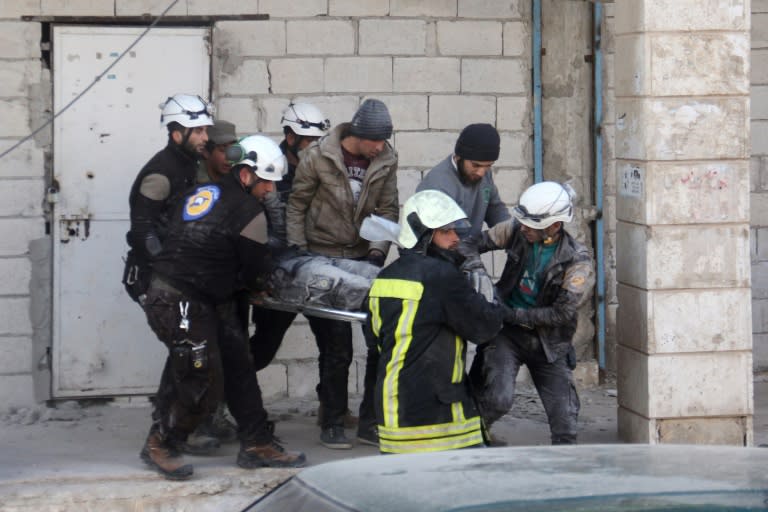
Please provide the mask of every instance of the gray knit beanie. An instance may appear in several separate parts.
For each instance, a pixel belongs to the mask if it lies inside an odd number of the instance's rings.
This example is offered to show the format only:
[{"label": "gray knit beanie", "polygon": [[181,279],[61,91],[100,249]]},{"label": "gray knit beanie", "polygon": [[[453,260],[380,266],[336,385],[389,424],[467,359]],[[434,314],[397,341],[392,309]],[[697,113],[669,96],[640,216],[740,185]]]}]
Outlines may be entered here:
[{"label": "gray knit beanie", "polygon": [[388,110],[386,106],[382,101],[375,99],[367,99],[359,108],[352,118],[350,130],[350,134],[363,139],[372,140],[384,140],[391,137],[393,129],[392,121]]}]

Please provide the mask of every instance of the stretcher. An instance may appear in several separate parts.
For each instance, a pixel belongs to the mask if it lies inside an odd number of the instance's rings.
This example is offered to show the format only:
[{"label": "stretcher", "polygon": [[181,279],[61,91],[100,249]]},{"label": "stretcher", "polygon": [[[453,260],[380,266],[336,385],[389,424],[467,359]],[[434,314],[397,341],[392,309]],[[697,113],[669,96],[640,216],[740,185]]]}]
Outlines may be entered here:
[{"label": "stretcher", "polygon": [[353,311],[337,309],[314,304],[300,304],[285,302],[273,297],[267,296],[256,296],[251,299],[251,303],[267,309],[290,312],[299,313],[309,316],[351,322],[358,322],[362,323],[366,318],[367,314],[363,311]]}]

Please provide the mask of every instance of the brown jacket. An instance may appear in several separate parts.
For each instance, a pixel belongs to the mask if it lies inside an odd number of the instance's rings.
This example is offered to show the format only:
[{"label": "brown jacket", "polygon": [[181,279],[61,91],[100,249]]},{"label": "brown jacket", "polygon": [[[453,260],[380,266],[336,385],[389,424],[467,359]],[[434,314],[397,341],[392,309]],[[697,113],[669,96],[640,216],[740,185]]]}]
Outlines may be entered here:
[{"label": "brown jacket", "polygon": [[373,213],[397,223],[399,210],[396,176],[398,159],[396,150],[387,142],[382,152],[370,163],[364,179],[358,203],[354,203],[341,148],[341,136],[350,124],[344,123],[334,128],[330,133],[308,147],[302,152],[300,161],[297,167],[292,190],[287,207],[287,234],[289,244],[330,257],[358,258],[365,257],[370,249],[378,249],[386,254],[389,248],[389,242],[369,242],[359,237],[359,229],[364,218]]}]

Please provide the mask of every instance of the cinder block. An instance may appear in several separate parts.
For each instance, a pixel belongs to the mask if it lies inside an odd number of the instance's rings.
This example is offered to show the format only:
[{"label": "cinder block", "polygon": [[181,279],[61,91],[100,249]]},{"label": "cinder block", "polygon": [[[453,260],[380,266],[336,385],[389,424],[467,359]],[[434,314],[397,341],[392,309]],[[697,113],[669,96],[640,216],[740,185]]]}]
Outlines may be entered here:
[{"label": "cinder block", "polygon": [[208,0],[186,0],[187,4],[187,13],[189,16],[200,15],[247,15],[258,14],[258,2],[242,2],[242,0],[217,0],[215,3]]},{"label": "cinder block", "polygon": [[284,21],[261,20],[257,21],[220,21],[215,24],[213,41],[217,54],[222,52],[240,57],[252,57],[281,56],[286,53],[286,27]]},{"label": "cinder block", "polygon": [[271,85],[270,92],[277,94],[307,93],[316,92],[321,89],[323,78],[323,63],[321,59],[303,58],[296,58],[294,59],[273,59],[269,65],[269,70],[271,81]]},{"label": "cinder block", "polygon": [[482,59],[464,58],[462,62],[461,71],[461,89],[463,93],[490,93],[513,94],[526,93],[530,86],[530,71],[525,61],[518,59],[500,59],[496,58]]},{"label": "cinder block", "polygon": [[768,154],[768,130],[768,120],[751,120],[751,142],[752,154],[760,155],[764,155]]},{"label": "cinder block", "polygon": [[352,92],[357,93],[392,92],[392,59],[388,57],[331,57],[326,60],[325,69],[325,92]]},{"label": "cinder block", "polygon": [[748,3],[741,1],[734,3],[727,9],[722,8],[722,4],[717,0],[705,0],[699,1],[691,0],[675,2],[671,4],[663,0],[650,0],[642,2],[617,2],[615,6],[615,14],[617,33],[639,32],[729,30],[735,31],[744,30],[748,27],[750,13],[746,7]]},{"label": "cinder block", "polygon": [[428,2],[417,0],[390,0],[390,16],[395,17],[455,17],[457,14],[457,0],[432,0]]},{"label": "cinder block", "polygon": [[617,99],[616,148],[616,157],[624,159],[653,160],[700,160],[745,159],[750,157],[748,133],[748,96],[738,97],[719,97],[647,99]]},{"label": "cinder block", "polygon": [[753,333],[768,333],[768,301],[765,297],[765,290],[761,290],[761,293],[754,297],[751,304],[752,316],[752,322],[751,324]]},{"label": "cinder block", "polygon": [[496,98],[491,96],[455,95],[432,95],[429,99],[429,128],[436,129],[462,130],[467,124],[483,122],[496,125]]},{"label": "cinder block", "polygon": [[617,415],[617,431],[620,439],[626,443],[658,444],[655,428],[656,421],[640,415],[635,412],[620,406],[619,405]]},{"label": "cinder block", "polygon": [[645,291],[631,286],[619,285],[618,289],[620,305],[619,334],[622,344],[647,354],[695,352],[747,351],[751,349],[751,296],[749,288],[742,288],[718,290]]},{"label": "cinder block", "polygon": [[397,132],[395,136],[395,145],[399,154],[399,166],[411,168],[423,168],[430,169],[453,151],[458,133],[454,132]]},{"label": "cinder block", "polygon": [[23,96],[27,94],[29,89],[32,84],[39,84],[41,80],[41,63],[37,60],[23,60],[15,61],[2,61],[0,67],[0,97],[4,97]]},{"label": "cinder block", "polygon": [[530,137],[527,133],[515,132],[501,132],[500,137],[501,144],[499,157],[495,164],[498,166],[521,168],[529,166],[531,161],[531,141]]},{"label": "cinder block", "polygon": [[0,118],[4,119],[4,123],[0,123],[0,137],[22,137],[28,135],[30,128],[30,118],[29,105],[26,98],[19,98],[8,100],[0,100]]},{"label": "cinder block", "polygon": [[16,298],[0,297],[0,335],[6,334],[15,336],[26,335],[30,335],[32,331],[30,319],[30,302],[28,298]]},{"label": "cinder block", "polygon": [[622,248],[617,257],[617,278],[621,282],[645,289],[728,288],[749,286],[749,233],[747,225],[729,224],[710,226],[706,225],[648,226],[629,224],[619,221],[617,225],[617,244]]},{"label": "cinder block", "polygon": [[226,120],[235,124],[238,136],[242,136],[259,132],[259,124],[260,114],[256,100],[249,98],[220,97],[217,101],[217,107],[216,118]]},{"label": "cinder block", "polygon": [[460,60],[453,58],[436,58],[416,57],[410,58],[394,58],[394,91],[399,92],[421,92],[428,93],[451,92],[458,92],[461,86],[460,77]]},{"label": "cinder block", "polygon": [[259,13],[263,14],[267,14],[272,18],[309,17],[328,15],[328,4],[327,0],[308,0],[296,1],[274,0],[258,0],[259,9]]},{"label": "cinder block", "polygon": [[768,13],[760,13],[753,10],[750,21],[751,27],[750,35],[751,37],[751,44],[752,48],[763,48],[768,47]]},{"label": "cinder block", "polygon": [[752,266],[752,294],[753,298],[768,299],[768,262],[758,262]]},{"label": "cinder block", "polygon": [[387,106],[390,112],[395,130],[399,131],[404,130],[423,130],[427,129],[428,123],[428,96],[424,95],[394,95],[381,98]]},{"label": "cinder block", "polygon": [[316,389],[319,379],[316,362],[305,362],[293,360],[287,363],[288,387],[288,396],[294,398],[312,398],[317,396]]},{"label": "cinder block", "polygon": [[26,295],[30,293],[29,283],[30,283],[31,264],[29,258],[0,258],[0,275],[5,276],[0,285],[0,295]]},{"label": "cinder block", "polygon": [[0,19],[5,18],[16,19],[23,15],[37,16],[41,14],[40,0],[4,0],[0,2]]},{"label": "cinder block", "polygon": [[[167,0],[114,0],[114,7],[115,15],[120,16],[142,15],[145,14],[160,15],[168,6]],[[187,15],[187,0],[181,0],[165,15],[174,16],[183,16]],[[67,0],[60,0],[63,4]],[[107,2],[110,6],[113,2]]]},{"label": "cinder block", "polygon": [[36,404],[34,393],[34,382],[31,374],[22,374],[20,375],[10,375],[0,376],[0,401],[5,409],[13,407],[29,407]]},{"label": "cinder block", "polygon": [[656,430],[658,437],[658,442],[662,444],[691,444],[744,446],[752,443],[745,443],[745,439],[751,436],[750,419],[744,415],[724,418],[663,419],[656,420]]},{"label": "cinder block", "polygon": [[506,96],[497,98],[497,120],[496,125],[498,130],[505,131],[517,131],[522,130],[528,133],[532,131],[531,114],[531,110],[532,106],[531,101],[528,97],[518,97]]},{"label": "cinder block", "polygon": [[[753,231],[755,242],[756,255],[758,260],[764,261],[768,260],[768,228],[762,227],[758,227]],[[765,200],[766,198],[761,197],[761,200]]]},{"label": "cinder block", "polygon": [[451,55],[488,55],[502,55],[502,23],[493,21],[437,21],[437,40],[439,53],[444,56]]},{"label": "cinder block", "polygon": [[527,169],[498,169],[494,168],[494,183],[496,184],[501,200],[506,204],[510,206],[517,204],[520,196],[530,183]]},{"label": "cinder block", "polygon": [[283,132],[281,124],[282,114],[290,102],[307,102],[318,108],[331,123],[332,127],[340,123],[349,121],[360,104],[360,97],[356,96],[287,96],[281,98],[270,96],[259,99],[262,116],[261,131],[272,133],[281,137]]},{"label": "cinder block", "polygon": [[318,18],[310,20],[288,20],[287,25],[287,50],[288,54],[311,55],[346,55],[354,53],[355,43],[355,29],[351,21]]},{"label": "cinder block", "polygon": [[[424,55],[426,50],[427,24],[424,20],[405,20],[363,19],[359,21],[359,55]],[[385,6],[385,2],[377,2]]]},{"label": "cinder block", "polygon": [[738,352],[646,355],[620,345],[617,352],[618,364],[617,380],[619,404],[647,418],[681,418],[719,416],[740,416],[753,414],[752,393],[752,363],[751,352]]},{"label": "cinder block", "polygon": [[[264,60],[254,59],[243,59],[236,62],[233,59],[229,61],[233,64],[232,68],[228,67],[220,69],[219,82],[219,87],[220,94],[237,95],[267,94],[270,90],[269,74],[267,68],[267,64]],[[277,60],[273,60],[271,64],[274,65]]]},{"label": "cinder block", "polygon": [[753,14],[758,13],[768,13],[768,0],[751,0],[751,10]]},{"label": "cinder block", "polygon": [[42,200],[45,194],[45,187],[42,179],[8,179],[2,181],[2,185],[5,195],[7,193],[6,200],[0,203],[0,216],[18,216],[25,217],[38,216],[42,215]]},{"label": "cinder block", "polygon": [[5,374],[15,374],[32,372],[32,354],[31,339],[28,337],[0,337],[0,352],[3,356],[0,360],[0,375]]},{"label": "cinder block", "polygon": [[753,334],[753,365],[754,373],[762,373],[768,370],[768,334]]},{"label": "cinder block", "polygon": [[41,4],[40,8],[42,15],[49,16],[113,16],[114,12],[114,7],[113,2],[106,2],[102,0],[41,0]]},{"label": "cinder block", "polygon": [[[7,177],[42,177],[44,174],[43,149],[36,146],[35,141],[27,141],[22,144],[6,155],[0,161],[0,176]],[[0,143],[0,154],[19,142],[14,140],[2,140]]]},{"label": "cinder block", "polygon": [[745,160],[734,161],[690,162],[684,164],[673,162],[619,162],[617,218],[641,224],[680,224],[701,223],[748,222],[749,208],[749,163]]},{"label": "cinder block", "polygon": [[520,22],[506,22],[503,26],[503,55],[509,57],[520,57],[527,58],[530,52],[529,43],[531,36],[526,23]]},{"label": "cinder block", "polygon": [[401,205],[416,192],[416,188],[422,179],[422,171],[406,169],[399,169],[398,172],[397,182],[399,199]]},{"label": "cinder block", "polygon": [[463,18],[501,18],[499,19],[521,18],[525,12],[522,7],[524,0],[458,0],[458,17]]},{"label": "cinder block", "polygon": [[288,396],[288,390],[287,369],[285,365],[280,363],[274,363],[256,373],[263,399],[268,399]]},{"label": "cinder block", "polygon": [[277,360],[284,361],[295,360],[299,359],[304,360],[312,360],[317,361],[319,354],[314,336],[310,329],[309,324],[299,315],[286,333],[282,344],[276,356]]},{"label": "cinder block", "polygon": [[383,2],[379,0],[329,0],[328,13],[329,16],[344,16],[355,17],[378,16],[387,16],[389,13],[389,2]]},{"label": "cinder block", "polygon": [[768,205],[766,205],[765,196],[767,194],[761,193],[752,193],[750,196],[750,221],[752,226],[763,226],[768,225]]},{"label": "cinder block", "polygon": [[750,115],[752,120],[768,120],[768,85],[753,85],[751,89],[750,104]]},{"label": "cinder block", "polygon": [[28,247],[31,240],[45,236],[45,221],[41,218],[0,218],[0,256],[19,256],[28,254]]},{"label": "cinder block", "polygon": [[750,57],[750,61],[751,72],[750,83],[754,85],[764,85],[768,84],[768,49],[757,49],[752,51]]},{"label": "cinder block", "polygon": [[39,23],[35,23],[16,21],[2,21],[0,24],[0,57],[7,59],[39,59],[41,54],[40,49],[41,28]]}]

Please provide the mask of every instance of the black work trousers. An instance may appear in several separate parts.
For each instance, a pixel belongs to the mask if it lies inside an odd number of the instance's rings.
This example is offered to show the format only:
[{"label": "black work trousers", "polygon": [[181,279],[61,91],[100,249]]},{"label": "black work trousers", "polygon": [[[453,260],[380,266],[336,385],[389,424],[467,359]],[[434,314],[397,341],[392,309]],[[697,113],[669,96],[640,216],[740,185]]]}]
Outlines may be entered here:
[{"label": "black work trousers", "polygon": [[[273,439],[267,428],[267,414],[263,406],[261,392],[248,350],[247,335],[243,328],[234,300],[224,304],[216,305],[190,299],[180,292],[169,290],[167,286],[157,286],[154,280],[148,291],[144,309],[150,326],[169,351],[157,394],[153,415],[154,427],[172,441],[183,442],[194,429],[215,410],[223,394],[230,411],[237,422],[239,435],[242,441],[264,444]],[[187,307],[188,331],[180,327],[182,317],[180,306]]]},{"label": "black work trousers", "polygon": [[319,368],[320,378],[318,394],[323,407],[322,425],[323,429],[333,426],[343,426],[344,418],[348,409],[348,388],[349,370],[353,357],[353,351],[352,328],[350,322],[307,316],[310,326],[315,337],[319,351]]},{"label": "black work trousers", "polygon": [[501,333],[484,347],[483,375],[484,383],[480,399],[483,418],[488,426],[506,414],[512,406],[514,398],[516,379],[521,365],[525,364],[528,368],[548,418],[552,444],[577,444],[577,420],[580,407],[580,401],[573,382],[572,372],[567,363],[567,354],[562,355],[552,362],[548,361],[543,348],[535,332],[521,327],[513,327],[505,326]]},{"label": "black work trousers", "polygon": [[297,315],[297,313],[268,309],[256,305],[252,306],[252,319],[255,325],[254,335],[250,337],[250,349],[256,371],[260,371],[271,363],[280,347],[287,331]]}]

